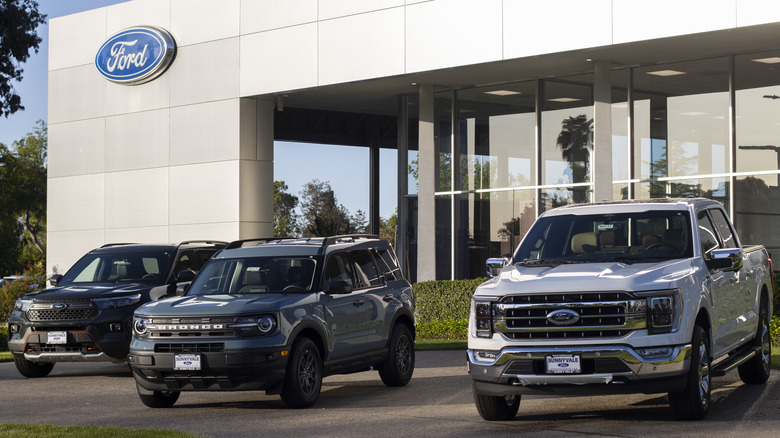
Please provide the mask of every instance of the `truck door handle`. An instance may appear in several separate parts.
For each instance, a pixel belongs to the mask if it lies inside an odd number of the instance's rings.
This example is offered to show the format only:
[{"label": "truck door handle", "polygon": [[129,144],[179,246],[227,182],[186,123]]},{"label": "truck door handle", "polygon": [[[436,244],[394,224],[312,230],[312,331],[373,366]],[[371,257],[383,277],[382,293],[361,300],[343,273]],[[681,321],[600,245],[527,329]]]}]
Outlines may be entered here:
[{"label": "truck door handle", "polygon": [[383,301],[388,302],[392,301],[394,298],[395,297],[391,294],[388,294],[383,297]]},{"label": "truck door handle", "polygon": [[364,300],[355,300],[354,302],[353,300],[353,305],[356,307],[360,306],[364,304]]}]

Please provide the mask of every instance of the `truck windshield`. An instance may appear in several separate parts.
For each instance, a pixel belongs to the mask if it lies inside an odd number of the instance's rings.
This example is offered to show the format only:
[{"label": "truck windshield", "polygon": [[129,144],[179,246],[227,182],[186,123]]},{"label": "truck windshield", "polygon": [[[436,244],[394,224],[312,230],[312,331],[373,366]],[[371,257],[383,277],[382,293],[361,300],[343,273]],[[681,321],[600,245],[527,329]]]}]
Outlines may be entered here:
[{"label": "truck windshield", "polygon": [[194,295],[264,293],[304,293],[309,292],[315,288],[314,276],[318,262],[314,257],[308,256],[294,257],[286,256],[284,257],[259,257],[224,259],[214,259],[209,262],[194,281],[187,294]]},{"label": "truck windshield", "polygon": [[542,217],[532,227],[514,255],[513,263],[536,264],[582,262],[608,262],[613,261],[629,263],[646,262],[687,257],[691,257],[693,252],[689,214],[685,211],[643,211],[645,212],[584,215],[566,215]]}]

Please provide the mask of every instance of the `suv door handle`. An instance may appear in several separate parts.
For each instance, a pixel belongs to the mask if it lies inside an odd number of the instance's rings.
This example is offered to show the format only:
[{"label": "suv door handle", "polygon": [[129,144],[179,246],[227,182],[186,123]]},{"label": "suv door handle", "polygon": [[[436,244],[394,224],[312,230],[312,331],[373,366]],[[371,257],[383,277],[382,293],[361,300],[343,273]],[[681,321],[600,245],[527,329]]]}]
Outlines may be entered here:
[{"label": "suv door handle", "polygon": [[357,307],[362,305],[364,304],[364,300],[355,300],[354,302],[353,300],[353,305]]},{"label": "suv door handle", "polygon": [[394,298],[395,297],[391,294],[388,294],[383,297],[383,301],[388,302],[392,301]]}]

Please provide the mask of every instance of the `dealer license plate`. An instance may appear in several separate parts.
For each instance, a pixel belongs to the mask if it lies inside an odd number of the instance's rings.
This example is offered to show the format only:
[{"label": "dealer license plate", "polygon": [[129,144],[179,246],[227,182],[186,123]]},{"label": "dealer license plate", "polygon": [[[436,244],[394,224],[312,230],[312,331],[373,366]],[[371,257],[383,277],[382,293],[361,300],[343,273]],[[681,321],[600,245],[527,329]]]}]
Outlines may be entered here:
[{"label": "dealer license plate", "polygon": [[47,332],[47,344],[67,344],[67,331],[55,331],[53,332]]},{"label": "dealer license plate", "polygon": [[175,359],[174,370],[201,370],[201,358],[199,354],[175,354]]},{"label": "dealer license plate", "polygon": [[546,365],[547,373],[558,374],[572,374],[581,372],[581,361],[579,355],[554,355],[552,356],[546,356]]}]

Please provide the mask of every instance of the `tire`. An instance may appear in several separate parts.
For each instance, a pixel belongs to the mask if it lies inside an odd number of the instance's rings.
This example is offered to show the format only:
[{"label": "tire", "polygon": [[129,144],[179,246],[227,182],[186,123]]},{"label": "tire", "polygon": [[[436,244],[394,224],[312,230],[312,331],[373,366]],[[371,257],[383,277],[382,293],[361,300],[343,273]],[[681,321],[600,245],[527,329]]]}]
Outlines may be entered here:
[{"label": "tire", "polygon": [[760,311],[760,317],[756,335],[753,341],[753,346],[760,346],[761,348],[753,358],[738,367],[738,372],[742,381],[747,384],[763,384],[768,380],[771,370],[771,342],[768,312],[765,304],[762,304]]},{"label": "tire", "polygon": [[393,329],[389,345],[389,355],[387,359],[378,369],[382,382],[388,386],[405,386],[410,380],[414,370],[415,359],[414,342],[409,328],[403,324],[397,324]]},{"label": "tire", "polygon": [[14,362],[19,373],[28,378],[38,378],[47,376],[51,371],[53,369],[54,363],[38,363],[14,356]]},{"label": "tire", "polygon": [[174,405],[180,396],[180,392],[176,391],[155,391],[151,394],[142,394],[140,388],[136,383],[139,397],[145,406],[152,408],[169,408]]},{"label": "tire", "polygon": [[704,329],[697,324],[694,328],[692,339],[692,355],[685,389],[679,392],[669,392],[669,399],[671,407],[676,417],[681,420],[698,420],[704,417],[708,411],[711,397],[710,350],[709,339]]},{"label": "tire", "polygon": [[521,399],[521,395],[499,396],[494,396],[478,394],[474,388],[474,384],[472,383],[473,398],[477,409],[481,417],[488,421],[507,421],[513,419],[518,412]]},{"label": "tire", "polygon": [[284,403],[290,408],[306,408],[315,404],[320,394],[322,383],[322,360],[317,346],[310,338],[302,338],[295,341],[287,367],[284,385],[280,395]]}]

